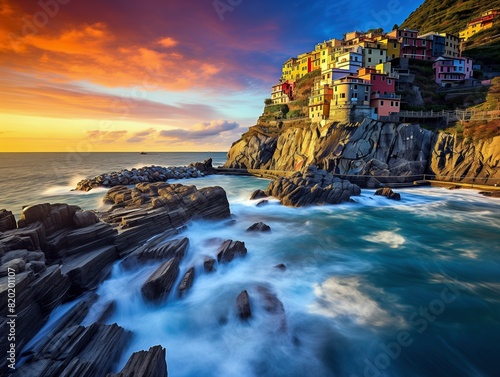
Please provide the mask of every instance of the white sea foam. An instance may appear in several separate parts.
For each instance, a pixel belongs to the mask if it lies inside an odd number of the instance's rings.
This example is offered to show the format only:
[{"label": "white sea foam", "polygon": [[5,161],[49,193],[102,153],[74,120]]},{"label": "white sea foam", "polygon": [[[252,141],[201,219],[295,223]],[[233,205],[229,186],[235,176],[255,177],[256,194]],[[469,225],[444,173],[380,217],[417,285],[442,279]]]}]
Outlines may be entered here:
[{"label": "white sea foam", "polygon": [[397,249],[406,243],[406,239],[402,236],[393,231],[379,231],[381,232],[376,232],[370,235],[362,237],[364,239],[370,242],[387,245],[391,248]]}]

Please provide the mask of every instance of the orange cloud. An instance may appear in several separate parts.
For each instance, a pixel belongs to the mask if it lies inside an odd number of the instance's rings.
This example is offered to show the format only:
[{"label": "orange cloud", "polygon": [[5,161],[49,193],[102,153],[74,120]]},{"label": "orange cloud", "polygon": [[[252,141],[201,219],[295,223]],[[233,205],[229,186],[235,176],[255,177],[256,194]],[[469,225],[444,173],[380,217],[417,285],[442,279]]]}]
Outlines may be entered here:
[{"label": "orange cloud", "polygon": [[179,43],[174,38],[170,37],[165,37],[160,39],[159,39],[157,43],[166,48],[168,48],[176,46]]}]

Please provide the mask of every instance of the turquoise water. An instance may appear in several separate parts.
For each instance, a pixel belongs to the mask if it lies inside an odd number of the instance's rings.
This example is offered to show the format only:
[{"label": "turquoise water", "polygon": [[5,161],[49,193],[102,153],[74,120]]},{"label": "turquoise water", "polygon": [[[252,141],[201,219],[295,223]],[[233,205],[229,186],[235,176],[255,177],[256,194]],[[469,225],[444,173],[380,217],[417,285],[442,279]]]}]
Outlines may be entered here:
[{"label": "turquoise water", "polygon": [[[220,185],[226,189],[235,223],[229,227],[225,222],[192,222],[184,235],[190,239],[190,247],[180,270],[196,266],[196,276],[193,288],[183,300],[172,296],[162,305],[147,304],[141,298],[140,287],[157,265],[143,266],[131,271],[124,271],[116,263],[111,277],[98,288],[100,302],[83,322],[89,325],[98,315],[99,304],[114,298],[118,308],[108,322],[117,323],[134,333],[133,340],[114,369],[119,370],[133,352],[159,344],[166,346],[169,377],[256,376],[337,376],[341,377],[382,376],[406,377],[435,376],[499,376],[497,358],[500,339],[500,199],[482,197],[475,191],[428,188],[401,189],[402,202],[394,202],[373,195],[373,190],[364,190],[356,203],[296,209],[283,207],[273,200],[267,206],[257,207],[248,198],[253,190],[266,187],[269,181],[250,177],[211,176],[202,179],[179,181],[199,186]],[[202,264],[205,256],[215,255],[217,244],[226,239],[245,241],[249,255],[218,268],[214,274],[204,274]],[[244,324],[236,317],[234,301],[244,288],[249,292],[253,313],[251,320]],[[259,291],[264,286],[283,302],[285,316],[265,311]],[[271,234],[245,233],[246,228],[261,220],[272,227]],[[287,265],[286,272],[273,267],[280,263]]]}]

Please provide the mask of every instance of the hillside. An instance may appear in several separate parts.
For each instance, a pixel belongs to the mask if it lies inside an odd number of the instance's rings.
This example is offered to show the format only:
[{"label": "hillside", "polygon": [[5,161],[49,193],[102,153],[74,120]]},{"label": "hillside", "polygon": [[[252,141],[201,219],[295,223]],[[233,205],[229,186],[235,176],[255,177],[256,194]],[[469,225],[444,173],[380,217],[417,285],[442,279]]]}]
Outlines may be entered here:
[{"label": "hillside", "polygon": [[476,17],[480,16],[482,12],[492,9],[500,8],[500,0],[485,1],[475,0],[425,0],[423,4],[410,14],[400,27],[419,30],[423,34],[431,31],[452,33],[456,34],[467,26],[467,22]]}]

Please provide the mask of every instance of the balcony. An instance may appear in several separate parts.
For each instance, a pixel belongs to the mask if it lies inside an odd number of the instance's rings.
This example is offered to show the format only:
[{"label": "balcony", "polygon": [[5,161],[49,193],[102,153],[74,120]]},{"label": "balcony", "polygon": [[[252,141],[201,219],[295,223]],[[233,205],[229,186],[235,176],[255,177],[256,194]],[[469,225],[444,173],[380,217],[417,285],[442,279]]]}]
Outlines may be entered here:
[{"label": "balcony", "polygon": [[401,100],[401,96],[394,93],[389,93],[385,94],[379,93],[375,93],[370,95],[372,100],[377,99],[388,99],[397,100]]}]

